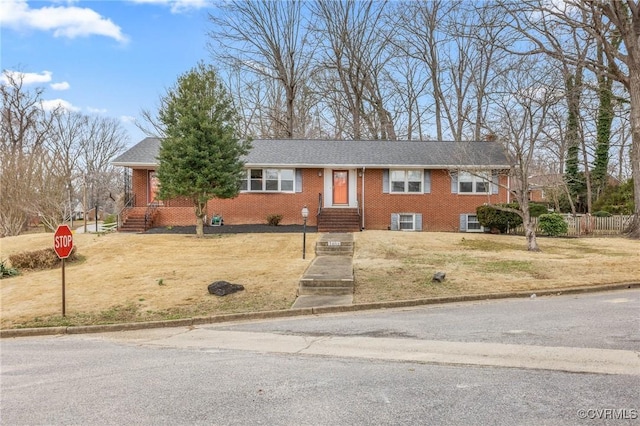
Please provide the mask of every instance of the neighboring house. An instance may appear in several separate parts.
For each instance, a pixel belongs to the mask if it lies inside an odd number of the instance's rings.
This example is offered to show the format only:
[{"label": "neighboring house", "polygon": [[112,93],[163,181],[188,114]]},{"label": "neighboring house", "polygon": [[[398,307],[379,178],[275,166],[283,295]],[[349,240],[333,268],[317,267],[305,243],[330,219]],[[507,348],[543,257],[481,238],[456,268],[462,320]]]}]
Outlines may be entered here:
[{"label": "neighboring house", "polygon": [[[294,140],[282,140],[254,140],[250,151],[244,159],[246,173],[239,195],[233,199],[212,199],[208,205],[209,218],[221,216],[224,224],[265,224],[269,215],[282,215],[281,224],[302,224],[301,209],[306,205],[310,212],[308,225],[317,226],[320,232],[358,231],[362,229],[432,231],[481,231],[475,212],[478,205],[509,202],[508,162],[498,142],[477,142]],[[151,204],[156,212],[154,226],[194,225],[196,220],[190,200],[178,199],[154,203],[159,183],[155,173],[160,139],[146,138],[117,158],[112,164],[130,168],[129,189],[135,196],[135,206],[130,215],[141,215]]]}]

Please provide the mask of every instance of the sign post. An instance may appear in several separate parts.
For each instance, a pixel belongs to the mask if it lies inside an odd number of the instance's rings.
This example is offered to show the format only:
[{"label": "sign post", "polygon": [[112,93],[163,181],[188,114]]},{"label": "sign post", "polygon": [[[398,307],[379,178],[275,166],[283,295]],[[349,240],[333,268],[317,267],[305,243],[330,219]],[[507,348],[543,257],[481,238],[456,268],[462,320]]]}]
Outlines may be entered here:
[{"label": "sign post", "polygon": [[73,248],[73,236],[70,228],[66,225],[59,225],[54,234],[54,250],[59,258],[62,260],[62,316],[66,317],[65,283],[65,260],[70,254]]}]

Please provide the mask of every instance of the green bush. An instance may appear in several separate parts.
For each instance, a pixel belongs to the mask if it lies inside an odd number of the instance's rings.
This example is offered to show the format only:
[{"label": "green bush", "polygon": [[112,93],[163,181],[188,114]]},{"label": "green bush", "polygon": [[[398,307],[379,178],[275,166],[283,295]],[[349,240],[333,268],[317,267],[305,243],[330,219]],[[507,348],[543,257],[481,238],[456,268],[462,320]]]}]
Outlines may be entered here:
[{"label": "green bush", "polygon": [[568,224],[560,214],[554,213],[540,215],[538,224],[541,231],[545,234],[552,236],[557,236],[565,234],[568,232]]},{"label": "green bush", "polygon": [[595,211],[592,216],[597,217],[611,217],[612,215],[612,214],[606,211]]},{"label": "green bush", "polygon": [[0,261],[0,279],[1,279],[14,276],[19,275],[19,271],[15,268],[13,267],[9,267],[6,263],[6,261],[2,260],[4,261]]},{"label": "green bush", "polygon": [[533,217],[538,217],[544,214],[548,214],[548,209],[546,205],[541,204],[537,203],[530,203],[529,206],[529,212],[532,218]]},{"label": "green bush", "polygon": [[[58,257],[53,248],[49,248],[40,250],[20,253],[9,256],[9,260],[12,266],[13,267],[19,269],[30,269],[34,270],[45,269],[49,269],[57,267],[61,264],[61,260]],[[78,260],[77,251],[75,246],[66,260],[72,262]]]},{"label": "green bush", "polygon": [[105,217],[104,222],[105,226],[107,224],[111,224],[116,223],[117,219],[117,215],[113,214],[110,214]]},{"label": "green bush", "polygon": [[[480,206],[476,208],[476,212],[480,225],[487,228],[496,229],[503,233],[507,232],[516,228],[522,224],[522,218],[517,213],[500,210],[498,207],[504,207],[519,210],[518,202],[505,204],[487,205]],[[529,212],[532,217],[537,217],[548,212],[547,208],[544,204],[529,203]]]},{"label": "green bush", "polygon": [[[484,205],[477,207],[476,212],[479,223],[484,227],[492,229],[496,229],[503,233],[515,228],[522,224],[522,218],[518,215],[516,213],[504,211],[497,209],[490,205]],[[514,208],[512,205],[501,204],[500,206],[506,206]]]},{"label": "green bush", "polygon": [[267,224],[270,226],[278,226],[283,216],[280,214],[271,214],[267,216]]},{"label": "green bush", "polygon": [[594,202],[593,209],[596,211],[606,211],[615,215],[629,215],[633,214],[635,206],[633,192],[633,179],[631,179],[617,186],[608,186],[600,198]]}]

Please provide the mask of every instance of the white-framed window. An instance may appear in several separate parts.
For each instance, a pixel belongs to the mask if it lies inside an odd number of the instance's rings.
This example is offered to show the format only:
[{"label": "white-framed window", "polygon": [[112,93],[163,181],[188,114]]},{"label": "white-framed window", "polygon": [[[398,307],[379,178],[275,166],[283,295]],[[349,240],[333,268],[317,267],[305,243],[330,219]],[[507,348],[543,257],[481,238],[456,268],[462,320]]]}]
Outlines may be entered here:
[{"label": "white-framed window", "polygon": [[399,217],[399,229],[402,230],[406,230],[411,231],[415,230],[415,215],[413,214],[400,214]]},{"label": "white-framed window", "polygon": [[479,224],[478,218],[476,214],[460,214],[460,232],[484,232],[484,228]]},{"label": "white-framed window", "polygon": [[480,193],[485,194],[491,192],[491,175],[486,172],[471,173],[462,171],[458,173],[458,193],[463,194],[478,194]]},{"label": "white-framed window", "polygon": [[240,191],[269,192],[294,192],[295,169],[248,169],[244,178],[241,182]]},{"label": "white-framed window", "polygon": [[423,170],[390,170],[390,193],[423,193]]},{"label": "white-framed window", "polygon": [[392,213],[391,218],[391,230],[410,231],[422,231],[422,214],[418,213]]}]

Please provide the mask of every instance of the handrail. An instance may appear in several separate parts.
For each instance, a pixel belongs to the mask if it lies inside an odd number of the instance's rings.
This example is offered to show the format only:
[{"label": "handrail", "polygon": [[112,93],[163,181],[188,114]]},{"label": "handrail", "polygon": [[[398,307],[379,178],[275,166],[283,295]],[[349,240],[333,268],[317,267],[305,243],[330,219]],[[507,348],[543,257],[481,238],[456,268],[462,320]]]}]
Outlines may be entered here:
[{"label": "handrail", "polygon": [[319,193],[318,196],[318,210],[317,215],[319,216],[322,210],[322,193]]},{"label": "handrail", "polygon": [[144,223],[144,228],[145,232],[148,228],[147,224],[148,225],[150,226],[152,225],[155,214],[159,205],[158,201],[155,200],[148,204],[145,214]]},{"label": "handrail", "polygon": [[118,228],[122,227],[125,220],[127,216],[126,213],[134,207],[136,203],[135,204],[136,195],[129,193],[125,193],[125,203],[121,210],[117,213],[117,220]]}]

